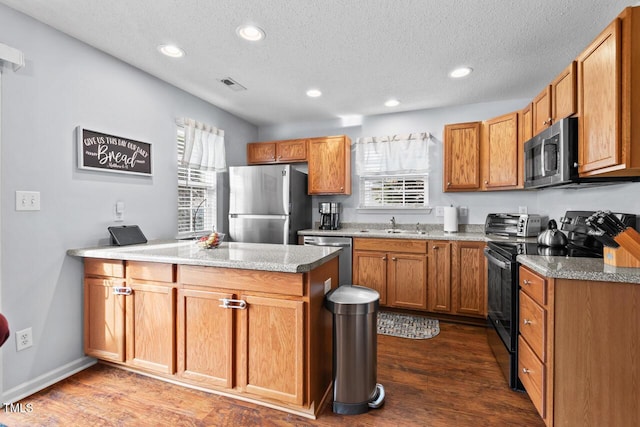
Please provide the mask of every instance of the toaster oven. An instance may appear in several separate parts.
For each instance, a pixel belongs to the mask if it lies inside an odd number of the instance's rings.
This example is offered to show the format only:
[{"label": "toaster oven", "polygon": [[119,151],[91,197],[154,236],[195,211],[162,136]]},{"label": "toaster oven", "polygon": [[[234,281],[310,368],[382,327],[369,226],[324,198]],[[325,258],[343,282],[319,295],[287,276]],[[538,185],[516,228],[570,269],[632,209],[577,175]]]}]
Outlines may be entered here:
[{"label": "toaster oven", "polygon": [[530,237],[537,236],[541,230],[543,218],[540,215],[530,214],[496,213],[492,213],[487,215],[484,228],[485,234],[492,234],[505,236],[522,237]]}]

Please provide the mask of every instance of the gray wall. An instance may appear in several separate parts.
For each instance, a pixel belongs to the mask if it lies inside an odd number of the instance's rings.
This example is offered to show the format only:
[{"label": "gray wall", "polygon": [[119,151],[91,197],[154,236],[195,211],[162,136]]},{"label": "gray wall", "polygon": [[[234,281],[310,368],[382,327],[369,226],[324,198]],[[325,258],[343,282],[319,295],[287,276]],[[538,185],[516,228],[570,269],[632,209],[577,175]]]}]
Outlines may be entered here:
[{"label": "gray wall", "polygon": [[[245,164],[246,142],[258,139],[257,127],[157,79],[12,10],[0,4],[0,41],[24,52],[27,66],[16,72],[4,70],[2,77],[1,208],[1,311],[8,317],[12,331],[33,327],[34,347],[17,353],[13,336],[2,348],[1,384],[2,402],[9,401],[82,367],[91,360],[84,357],[82,345],[82,265],[80,260],[65,256],[66,249],[93,246],[108,239],[107,227],[111,225],[116,201],[125,202],[124,224],[138,224],[149,239],[170,238],[176,234],[177,211],[175,117],[190,117],[224,129],[229,165]],[[155,174],[151,178],[77,170],[74,130],[77,125],[151,143]],[[15,190],[40,191],[42,210],[35,212],[15,212]],[[226,199],[222,192],[219,203]]]},{"label": "gray wall", "polygon": [[[537,213],[558,219],[569,209],[591,210],[607,209],[623,212],[640,214],[640,200],[636,195],[640,189],[640,183],[630,183],[611,186],[573,190],[549,189],[533,191],[519,191],[447,193],[442,193],[442,148],[443,128],[444,124],[484,120],[517,110],[526,105],[529,99],[495,102],[363,117],[359,125],[347,124],[338,119],[330,121],[299,123],[259,127],[259,140],[283,139],[327,135],[347,134],[353,141],[362,136],[379,136],[429,131],[437,140],[430,148],[430,163],[431,167],[429,191],[431,206],[468,206],[468,218],[460,218],[460,224],[483,224],[487,214],[494,212],[518,212],[519,206],[526,206],[529,213]],[[317,203],[323,201],[337,201],[343,204],[342,222],[387,222],[394,215],[399,223],[414,224],[418,222],[425,224],[442,224],[442,218],[436,217],[435,209],[429,213],[407,213],[396,210],[374,211],[358,210],[359,191],[357,176],[353,175],[353,190],[351,196],[314,197],[314,221],[318,221]],[[355,174],[354,156],[352,154],[352,169]]]}]

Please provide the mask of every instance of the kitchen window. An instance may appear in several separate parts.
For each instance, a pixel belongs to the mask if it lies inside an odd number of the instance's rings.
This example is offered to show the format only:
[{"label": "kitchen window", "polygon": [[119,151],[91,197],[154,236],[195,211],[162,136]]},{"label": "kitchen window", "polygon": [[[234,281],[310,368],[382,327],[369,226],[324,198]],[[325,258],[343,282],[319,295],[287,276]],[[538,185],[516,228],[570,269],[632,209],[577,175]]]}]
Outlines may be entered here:
[{"label": "kitchen window", "polygon": [[356,172],[359,177],[360,208],[365,209],[428,209],[429,147],[431,135],[425,132],[406,135],[397,135],[382,137],[368,137],[358,138],[355,145],[356,163]]},{"label": "kitchen window", "polygon": [[185,148],[185,127],[178,125],[177,137],[178,155],[178,235],[185,235],[213,230],[215,226],[214,221],[216,210],[216,189],[217,177],[215,171],[192,168],[181,162]]},{"label": "kitchen window", "polygon": [[412,175],[364,176],[360,178],[360,208],[426,208],[428,204],[428,174],[421,175]]}]

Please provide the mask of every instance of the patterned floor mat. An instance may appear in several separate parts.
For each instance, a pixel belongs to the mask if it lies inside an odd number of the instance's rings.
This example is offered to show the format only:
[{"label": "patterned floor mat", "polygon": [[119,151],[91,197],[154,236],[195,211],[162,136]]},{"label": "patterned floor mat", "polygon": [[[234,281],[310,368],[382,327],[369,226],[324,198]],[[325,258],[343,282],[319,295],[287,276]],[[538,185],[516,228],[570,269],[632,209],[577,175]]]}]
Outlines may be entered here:
[{"label": "patterned floor mat", "polygon": [[431,338],[439,334],[439,321],[436,319],[432,319],[420,316],[386,312],[377,312],[377,333],[379,334],[414,339],[426,339]]}]

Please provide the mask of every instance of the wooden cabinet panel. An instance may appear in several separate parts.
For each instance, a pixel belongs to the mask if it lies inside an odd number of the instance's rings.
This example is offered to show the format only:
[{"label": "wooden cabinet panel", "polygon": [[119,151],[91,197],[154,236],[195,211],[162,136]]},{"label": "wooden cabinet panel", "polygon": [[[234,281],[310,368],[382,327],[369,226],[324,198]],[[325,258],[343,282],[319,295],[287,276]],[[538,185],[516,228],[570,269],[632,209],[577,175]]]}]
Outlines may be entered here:
[{"label": "wooden cabinet panel", "polygon": [[480,190],[480,122],[465,123],[444,125],[444,165],[443,192],[458,191],[463,191]]},{"label": "wooden cabinet panel", "polygon": [[260,396],[298,405],[303,404],[304,366],[304,335],[303,331],[304,305],[302,301],[294,301],[243,295],[241,299],[247,302],[247,308],[241,311],[241,321],[240,332],[242,364],[239,368],[239,385],[249,392]]},{"label": "wooden cabinet panel", "polygon": [[116,278],[124,278],[125,274],[124,261],[119,260],[101,259],[91,259],[89,258],[84,260],[84,272],[85,276],[102,276]]},{"label": "wooden cabinet panel", "polygon": [[541,307],[535,302],[525,293],[520,290],[520,300],[519,327],[520,333],[543,363],[546,361],[546,336],[547,326],[545,309]]},{"label": "wooden cabinet panel", "polygon": [[[113,287],[121,287],[125,285],[124,280],[85,277],[84,282],[84,350],[87,355],[106,360],[117,362],[123,362],[125,358],[125,296],[114,294]],[[94,268],[87,269],[94,272],[100,270],[95,263],[91,263]],[[110,262],[105,265],[106,270],[112,265]]]},{"label": "wooden cabinet panel", "polygon": [[247,164],[257,164],[274,163],[276,160],[276,142],[258,142],[254,143],[247,143]]},{"label": "wooden cabinet panel", "polygon": [[547,279],[527,269],[521,269],[519,277],[521,289],[536,301],[539,305],[547,305]]},{"label": "wooden cabinet panel", "polygon": [[548,127],[552,124],[551,87],[550,84],[536,96],[532,102],[533,116],[533,134],[536,135]]},{"label": "wooden cabinet panel", "polygon": [[346,136],[336,136],[332,137],[314,138],[309,140],[308,145],[308,167],[309,171],[308,182],[308,189],[309,194],[338,194],[351,195],[351,140]]},{"label": "wooden cabinet panel", "polygon": [[508,114],[483,122],[482,147],[481,161],[483,174],[483,189],[510,189],[522,187],[519,177],[523,168],[523,153],[520,149],[518,134],[518,114],[517,112]]},{"label": "wooden cabinet panel", "polygon": [[395,307],[406,308],[420,310],[426,310],[427,306],[427,255],[401,254],[389,253],[390,261],[388,288],[389,294],[389,304]]},{"label": "wooden cabinet panel", "polygon": [[546,369],[544,364],[540,361],[524,339],[520,336],[518,346],[519,355],[518,356],[518,367],[519,377],[537,411],[543,419],[547,416],[546,382]]},{"label": "wooden cabinet panel", "polygon": [[520,115],[518,123],[520,130],[520,141],[522,141],[522,145],[534,136],[533,131],[533,119],[532,104],[528,104],[527,106],[520,111]]},{"label": "wooden cabinet panel", "polygon": [[486,263],[483,250],[485,245],[485,242],[459,241],[455,241],[452,245],[452,279],[453,313],[467,316],[486,317],[487,312],[486,305]]},{"label": "wooden cabinet panel", "polygon": [[303,162],[307,160],[307,139],[299,139],[295,140],[279,141],[276,146],[277,158],[277,162]]},{"label": "wooden cabinet panel", "polygon": [[427,253],[427,240],[401,239],[396,239],[358,238],[353,239],[354,250],[366,250],[394,252],[425,254]]},{"label": "wooden cabinet panel", "polygon": [[132,294],[126,297],[126,364],[152,371],[170,374],[175,373],[175,312],[176,294],[174,286],[140,283],[133,281],[127,283],[132,290]]},{"label": "wooden cabinet panel", "polygon": [[451,280],[451,243],[447,241],[433,241],[429,243],[429,249],[428,260],[429,264],[428,299],[428,307],[430,311],[451,313],[452,309]]},{"label": "wooden cabinet panel", "polygon": [[233,315],[234,310],[221,307],[221,298],[233,299],[234,295],[230,293],[206,291],[191,289],[180,289],[178,293],[177,326],[177,375],[187,381],[203,386],[215,386],[227,388],[233,387],[233,349],[234,341],[233,332],[234,328]]},{"label": "wooden cabinet panel", "polygon": [[353,254],[353,284],[367,287],[376,290],[380,295],[380,305],[387,305],[387,252],[365,251],[354,249]]},{"label": "wooden cabinet panel", "polygon": [[621,63],[621,24],[620,19],[615,19],[605,30],[578,58],[579,104],[579,174],[618,165],[621,161],[620,139]]},{"label": "wooden cabinet panel", "polygon": [[171,282],[175,282],[175,265],[171,264],[151,262],[127,261],[126,264],[126,272],[127,278],[139,279],[148,281]]},{"label": "wooden cabinet panel", "polygon": [[552,116],[552,122],[574,115],[577,111],[577,80],[576,61],[572,61],[572,63],[557,76],[551,84]]}]

